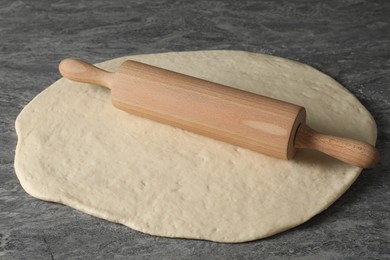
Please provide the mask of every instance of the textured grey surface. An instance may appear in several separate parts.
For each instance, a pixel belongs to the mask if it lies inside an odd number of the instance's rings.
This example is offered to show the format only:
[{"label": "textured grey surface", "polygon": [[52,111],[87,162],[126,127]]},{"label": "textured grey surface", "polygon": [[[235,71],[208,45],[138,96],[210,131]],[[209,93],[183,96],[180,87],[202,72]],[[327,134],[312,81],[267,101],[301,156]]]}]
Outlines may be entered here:
[{"label": "textured grey surface", "polygon": [[[0,259],[80,259],[143,258],[248,259],[257,258],[280,259],[345,259],[390,258],[390,75],[390,1],[338,1],[166,1],[21,1],[1,0],[0,5],[0,248]],[[155,237],[137,232],[123,226],[95,218],[64,206],[37,200],[26,194],[18,182],[13,168],[14,152],[17,140],[14,128],[15,118],[24,106],[36,95],[60,77],[56,66],[64,57],[77,56],[92,62],[98,62],[124,55],[201,49],[235,49],[277,55],[309,64],[332,76],[357,96],[373,115],[378,125],[378,145],[383,159],[375,169],[365,170],[352,187],[330,208],[301,226],[263,240],[240,244],[225,244],[203,241]]]}]

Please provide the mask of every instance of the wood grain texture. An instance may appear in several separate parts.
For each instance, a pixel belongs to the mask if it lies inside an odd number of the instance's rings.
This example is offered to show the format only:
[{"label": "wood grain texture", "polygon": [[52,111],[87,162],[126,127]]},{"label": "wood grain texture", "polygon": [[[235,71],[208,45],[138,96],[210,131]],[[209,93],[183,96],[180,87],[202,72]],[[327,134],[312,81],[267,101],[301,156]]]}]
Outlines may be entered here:
[{"label": "wood grain texture", "polygon": [[295,150],[290,140],[299,124],[305,119],[303,108],[299,106],[214,83],[163,69],[133,61],[125,61],[115,74],[112,92],[112,101],[115,106],[125,111],[145,117],[193,132],[279,158],[288,159],[293,157]]}]

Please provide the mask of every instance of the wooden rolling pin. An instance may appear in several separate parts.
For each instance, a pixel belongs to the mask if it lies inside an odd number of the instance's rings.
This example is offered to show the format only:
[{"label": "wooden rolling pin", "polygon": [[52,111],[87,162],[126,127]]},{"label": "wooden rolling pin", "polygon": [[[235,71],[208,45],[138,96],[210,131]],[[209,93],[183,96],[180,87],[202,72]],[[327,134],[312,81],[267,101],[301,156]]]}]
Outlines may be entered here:
[{"label": "wooden rolling pin", "polygon": [[306,112],[303,107],[274,99],[236,89],[208,81],[130,60],[124,62],[115,73],[108,72],[77,59],[65,59],[60,64],[59,68],[62,75],[67,78],[75,81],[100,85],[111,89],[112,101],[114,106],[127,112],[177,127],[278,158],[290,159],[296,154],[296,148],[306,148],[318,150],[342,161],[352,165],[364,168],[372,167],[379,161],[379,153],[373,146],[367,143],[346,138],[323,135],[305,125]]}]

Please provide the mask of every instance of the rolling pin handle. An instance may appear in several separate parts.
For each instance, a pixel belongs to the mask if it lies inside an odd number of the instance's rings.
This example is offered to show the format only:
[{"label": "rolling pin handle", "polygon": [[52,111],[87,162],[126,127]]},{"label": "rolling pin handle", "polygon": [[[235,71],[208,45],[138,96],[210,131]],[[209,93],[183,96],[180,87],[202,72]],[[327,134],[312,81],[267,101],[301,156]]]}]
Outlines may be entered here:
[{"label": "rolling pin handle", "polygon": [[317,132],[304,124],[301,124],[298,129],[295,139],[294,146],[297,148],[305,148],[318,150],[335,158],[352,165],[363,168],[373,168],[378,162],[380,157],[377,149],[373,146],[367,143],[346,138],[325,135]]},{"label": "rolling pin handle", "polygon": [[113,73],[106,71],[95,66],[78,59],[68,58],[61,61],[59,68],[61,75],[65,77],[74,81],[99,85],[111,89],[112,87]]}]

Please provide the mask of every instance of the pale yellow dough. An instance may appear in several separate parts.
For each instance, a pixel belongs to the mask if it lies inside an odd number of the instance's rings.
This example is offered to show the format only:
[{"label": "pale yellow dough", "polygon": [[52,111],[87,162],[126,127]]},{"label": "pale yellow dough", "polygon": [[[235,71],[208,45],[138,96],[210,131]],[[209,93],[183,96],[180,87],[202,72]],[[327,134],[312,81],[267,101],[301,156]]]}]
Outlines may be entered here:
[{"label": "pale yellow dough", "polygon": [[[325,209],[344,193],[361,172],[360,168],[350,166],[318,153],[310,151],[301,152],[291,161],[280,160],[135,116],[116,109],[111,105],[109,90],[100,87],[72,82],[66,79],[60,79],[40,94],[23,109],[16,121],[18,140],[15,162],[15,170],[24,189],[35,198],[61,203],[106,220],[121,223],[136,230],[159,236],[192,238],[224,242],[240,242],[262,238],[299,225]],[[104,62],[98,65],[109,70],[114,70],[126,59],[136,60],[234,87],[291,102],[306,107],[308,115],[307,121],[310,126],[322,132],[358,139],[374,144],[376,139],[376,125],[370,114],[355,97],[334,80],[309,66],[278,57],[235,51],[198,51],[130,56]]]}]

